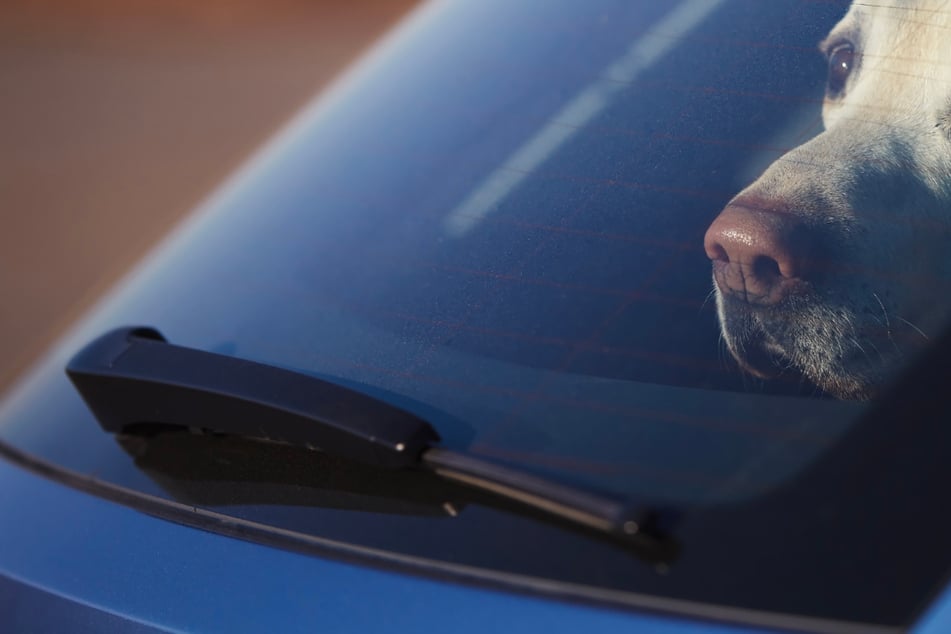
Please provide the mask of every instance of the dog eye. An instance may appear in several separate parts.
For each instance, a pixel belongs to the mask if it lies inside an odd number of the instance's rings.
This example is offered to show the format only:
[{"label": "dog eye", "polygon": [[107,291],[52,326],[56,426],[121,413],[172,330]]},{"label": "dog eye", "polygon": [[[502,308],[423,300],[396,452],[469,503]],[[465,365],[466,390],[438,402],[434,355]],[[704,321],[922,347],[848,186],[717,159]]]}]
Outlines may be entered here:
[{"label": "dog eye", "polygon": [[842,44],[831,50],[829,57],[828,92],[830,96],[837,96],[842,92],[845,87],[846,82],[853,69],[855,59],[855,52],[852,44]]}]

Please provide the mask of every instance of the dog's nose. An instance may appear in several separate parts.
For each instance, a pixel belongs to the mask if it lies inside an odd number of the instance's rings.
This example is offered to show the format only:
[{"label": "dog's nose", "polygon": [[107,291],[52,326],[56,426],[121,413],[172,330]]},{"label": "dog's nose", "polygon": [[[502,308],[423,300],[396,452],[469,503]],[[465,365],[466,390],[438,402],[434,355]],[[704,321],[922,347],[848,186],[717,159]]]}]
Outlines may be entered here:
[{"label": "dog's nose", "polygon": [[811,244],[803,223],[793,214],[776,205],[737,200],[725,208],[710,226],[705,236],[705,251],[713,262],[714,278],[721,291],[738,297],[750,303],[766,305],[778,303],[803,277],[808,263]]}]

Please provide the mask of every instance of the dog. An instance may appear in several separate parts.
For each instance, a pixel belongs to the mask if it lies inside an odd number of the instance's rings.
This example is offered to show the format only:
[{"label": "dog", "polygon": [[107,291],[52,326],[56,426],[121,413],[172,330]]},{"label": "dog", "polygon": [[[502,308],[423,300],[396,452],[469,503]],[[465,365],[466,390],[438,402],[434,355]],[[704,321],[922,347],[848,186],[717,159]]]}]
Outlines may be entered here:
[{"label": "dog", "polygon": [[718,317],[723,341],[742,369],[760,378],[804,377],[834,398],[865,400],[874,397],[903,364],[945,326],[951,315],[951,0],[856,0],[820,46],[829,63],[826,93],[822,108],[823,132],[779,158],[722,210],[705,233],[705,250],[712,263]]}]

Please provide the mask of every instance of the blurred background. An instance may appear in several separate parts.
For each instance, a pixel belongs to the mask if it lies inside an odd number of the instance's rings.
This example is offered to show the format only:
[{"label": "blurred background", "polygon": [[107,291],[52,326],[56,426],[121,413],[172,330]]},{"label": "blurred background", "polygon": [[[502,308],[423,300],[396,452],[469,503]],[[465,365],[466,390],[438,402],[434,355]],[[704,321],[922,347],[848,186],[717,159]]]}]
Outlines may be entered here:
[{"label": "blurred background", "polygon": [[0,389],[153,244],[304,103],[418,2],[412,0],[6,0],[0,3],[0,287]]}]

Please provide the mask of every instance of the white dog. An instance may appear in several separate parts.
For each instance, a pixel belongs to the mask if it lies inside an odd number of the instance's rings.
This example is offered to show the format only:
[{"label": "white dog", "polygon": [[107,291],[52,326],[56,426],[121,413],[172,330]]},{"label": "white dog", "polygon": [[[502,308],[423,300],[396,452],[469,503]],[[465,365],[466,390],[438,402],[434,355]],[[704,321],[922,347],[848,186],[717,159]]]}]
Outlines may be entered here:
[{"label": "white dog", "polygon": [[710,226],[704,245],[712,262],[722,334],[731,353],[746,371],[765,378],[791,371],[803,375],[830,394],[843,398],[868,399],[909,355],[940,330],[951,315],[951,0],[857,0],[820,47],[829,59],[829,78],[823,110],[824,132],[773,163],[762,176],[733,199]]}]

